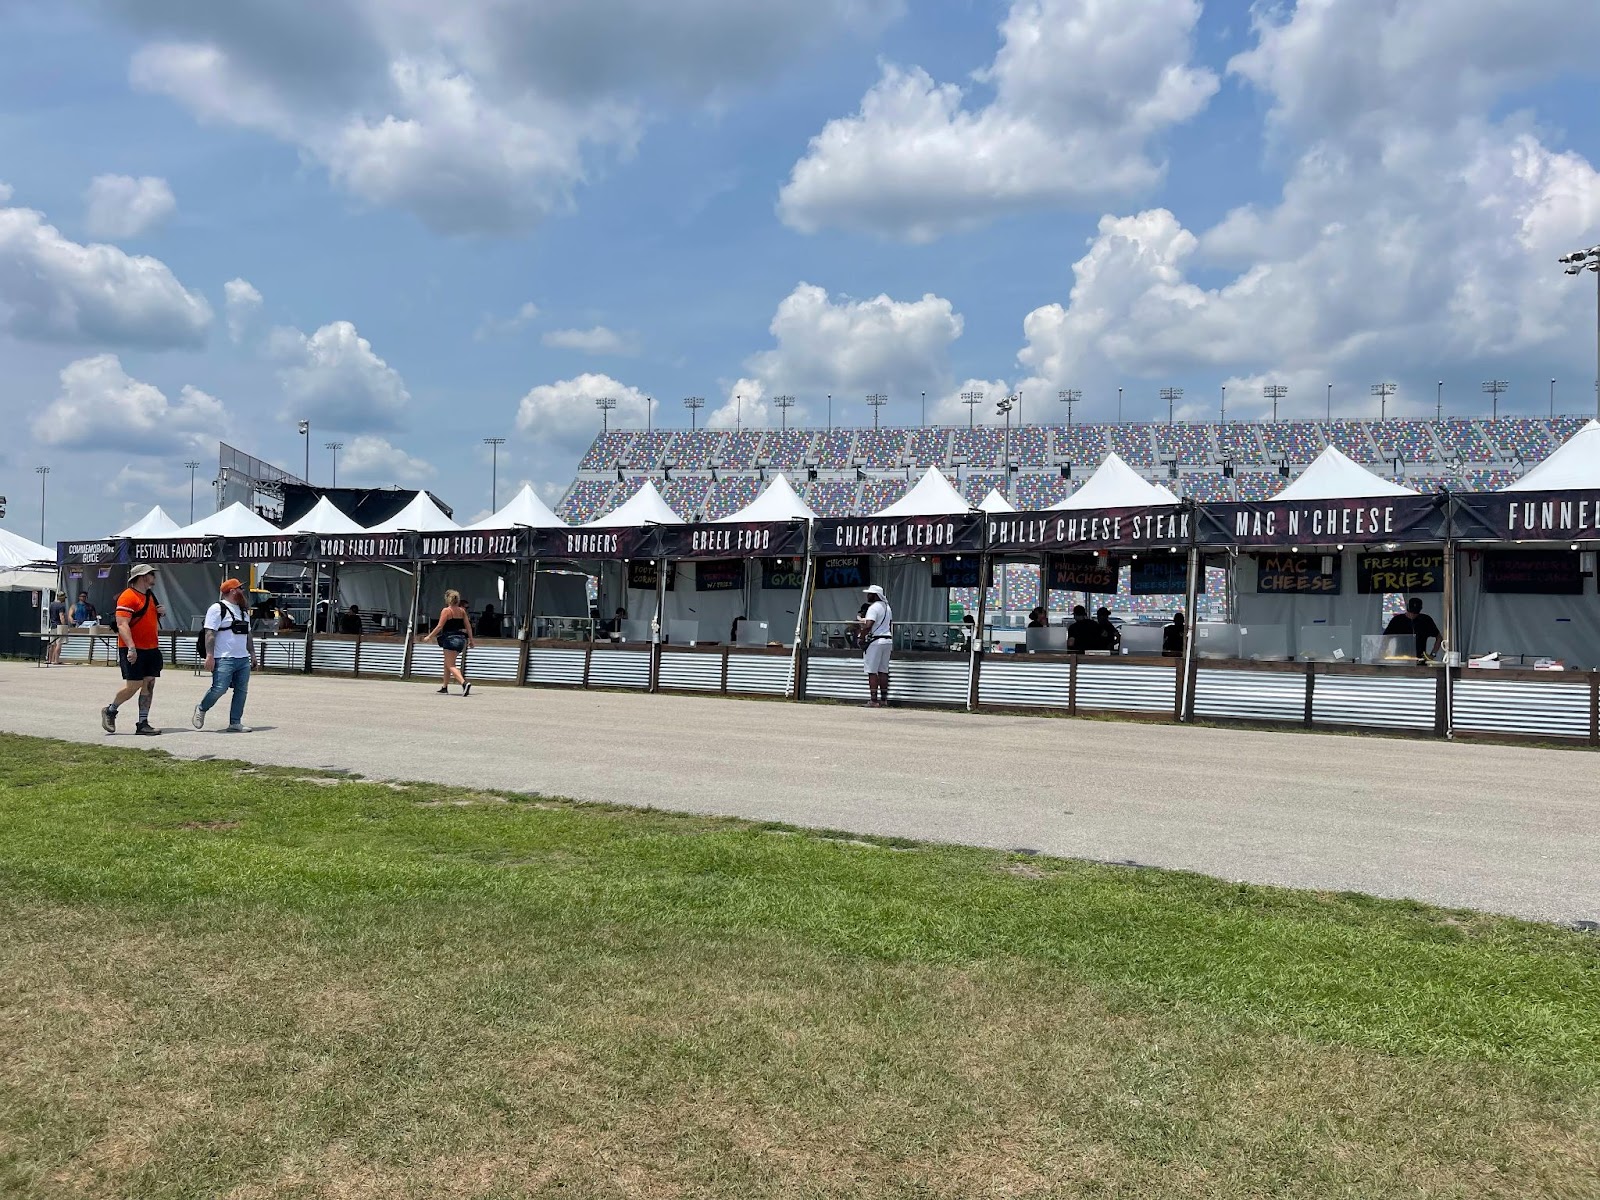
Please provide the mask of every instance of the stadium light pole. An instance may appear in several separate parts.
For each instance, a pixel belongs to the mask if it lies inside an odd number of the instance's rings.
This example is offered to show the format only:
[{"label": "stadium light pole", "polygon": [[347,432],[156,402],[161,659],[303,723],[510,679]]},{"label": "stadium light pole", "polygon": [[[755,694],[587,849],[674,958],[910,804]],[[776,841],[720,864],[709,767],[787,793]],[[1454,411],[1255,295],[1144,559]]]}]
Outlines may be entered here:
[{"label": "stadium light pole", "polygon": [[1263,387],[1262,391],[1263,397],[1272,400],[1272,423],[1278,423],[1278,402],[1288,394],[1288,388],[1284,385],[1271,384]]},{"label": "stadium light pole", "polygon": [[1117,409],[1117,422],[1120,426],[1122,422],[1122,414],[1123,396],[1124,388],[1119,386],[1118,390]]},{"label": "stadium light pole", "polygon": [[1011,414],[1019,399],[1015,395],[1011,395],[998,402],[996,406],[996,412],[1004,416],[1005,422],[1004,460],[1008,479],[1010,470],[1010,436]]},{"label": "stadium light pole", "polygon": [[602,414],[602,431],[603,437],[608,431],[608,414],[617,408],[618,402],[615,397],[603,396],[595,398],[594,403],[597,408]]},{"label": "stadium light pole", "polygon": [[787,412],[795,403],[795,396],[787,394],[783,394],[773,397],[773,404],[780,409],[780,415],[781,429],[786,430],[786,422]]},{"label": "stadium light pole", "polygon": [[736,393],[736,432],[742,430],[742,394]]},{"label": "stadium light pole", "polygon": [[491,512],[498,511],[497,496],[497,458],[499,446],[505,444],[507,439],[503,437],[490,437],[483,439],[483,444],[491,445]]},{"label": "stadium light pole", "polygon": [[921,402],[921,407],[919,423],[922,427],[926,425],[926,390],[920,392]]},{"label": "stadium light pole", "polygon": [[1436,422],[1442,422],[1442,394],[1443,380],[1437,381],[1436,400]]},{"label": "stadium light pole", "polygon": [[331,441],[324,444],[326,449],[331,451],[332,470],[331,487],[337,488],[337,451],[343,448],[344,443],[336,441]]},{"label": "stadium light pole", "polygon": [[1160,390],[1159,396],[1168,403],[1169,411],[1169,425],[1173,423],[1174,417],[1174,402],[1181,399],[1185,393],[1183,388],[1166,387]]},{"label": "stadium light pole", "polygon": [[1481,390],[1486,394],[1490,394],[1492,406],[1491,415],[1491,420],[1497,420],[1498,406],[1498,397],[1509,389],[1508,381],[1495,380],[1484,381],[1481,386]]},{"label": "stadium light pole", "polygon": [[1551,378],[1550,383],[1549,415],[1553,420],[1554,414],[1554,392],[1557,379]]},{"label": "stadium light pole", "polygon": [[876,431],[879,427],[879,414],[882,407],[888,402],[888,398],[885,394],[873,393],[865,397],[865,403],[873,409],[873,427]]},{"label": "stadium light pole", "polygon": [[1380,399],[1380,422],[1386,418],[1386,407],[1387,399],[1397,391],[1397,385],[1390,382],[1371,384],[1370,394]]},{"label": "stadium light pole", "polygon": [[1325,413],[1325,419],[1331,422],[1331,395],[1333,386],[1330,382],[1327,386]]},{"label": "stadium light pole", "polygon": [[1594,273],[1596,281],[1596,376],[1595,380],[1597,417],[1600,417],[1600,244],[1572,252],[1558,259],[1565,267],[1565,274],[1572,276],[1581,275],[1585,270]]},{"label": "stadium light pole", "polygon": [[692,396],[683,399],[683,405],[691,414],[691,429],[697,429],[697,413],[705,404],[704,397]]},{"label": "stadium light pole", "polygon": [[646,396],[647,408],[647,433],[651,432],[652,426],[653,404],[653,397]]},{"label": "stadium light pole", "polygon": [[984,401],[985,393],[981,391],[967,391],[960,393],[960,399],[969,407],[969,429],[974,427],[976,406]]},{"label": "stadium light pole", "polygon": [[305,440],[305,453],[304,482],[309,484],[309,463],[310,421],[302,419],[298,423],[298,432]]},{"label": "stadium light pole", "polygon": [[189,471],[191,475],[190,503],[189,508],[189,523],[193,524],[194,520],[195,489],[196,483],[196,471],[202,464],[198,461],[186,461],[184,465]]},{"label": "stadium light pole", "polygon": [[1226,397],[1227,385],[1223,384],[1221,387],[1220,423],[1226,424]]},{"label": "stadium light pole", "polygon": [[47,478],[52,468],[46,465],[36,466],[36,473],[40,476],[41,484],[40,545],[45,543],[46,522],[45,518],[46,506],[46,488]]},{"label": "stadium light pole", "polygon": [[1081,389],[1066,389],[1058,392],[1058,399],[1067,405],[1067,423],[1068,427],[1072,426],[1073,405],[1081,401],[1082,395]]}]

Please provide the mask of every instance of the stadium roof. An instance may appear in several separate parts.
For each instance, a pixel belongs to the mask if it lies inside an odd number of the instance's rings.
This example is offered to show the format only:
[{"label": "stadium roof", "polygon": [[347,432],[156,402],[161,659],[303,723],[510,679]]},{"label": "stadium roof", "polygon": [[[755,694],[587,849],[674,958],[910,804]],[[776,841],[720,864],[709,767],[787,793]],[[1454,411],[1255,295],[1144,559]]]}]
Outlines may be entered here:
[{"label": "stadium roof", "polygon": [[366,531],[363,527],[335,506],[327,497],[323,495],[315,505],[298,519],[285,525],[285,532],[294,533],[335,534],[358,534]]},{"label": "stadium roof", "polygon": [[438,505],[426,491],[419,491],[413,499],[391,518],[371,527],[367,532],[384,533],[415,532],[434,532],[456,530],[460,528]]},{"label": "stadium roof", "polygon": [[931,466],[920,480],[900,499],[871,515],[881,517],[893,517],[947,515],[968,512],[972,507],[936,466]]},{"label": "stadium roof", "polygon": [[646,480],[634,495],[613,510],[587,523],[587,527],[636,527],[648,524],[684,524],[683,520],[672,510],[651,481]]},{"label": "stadium roof", "polygon": [[232,537],[251,537],[278,534],[280,530],[236,500],[225,508],[163,536],[190,538],[217,536]]},{"label": "stadium roof", "polygon": [[525,484],[513,499],[490,516],[466,527],[479,530],[510,529],[524,526],[532,528],[546,528],[565,527],[565,523],[536,495],[531,485]]},{"label": "stadium roof", "polygon": [[1117,454],[1111,453],[1083,485],[1072,494],[1057,504],[1050,506],[1050,510],[1072,510],[1106,508],[1127,508],[1176,504],[1178,498],[1167,489],[1144,479]]},{"label": "stadium roof", "polygon": [[978,505],[979,509],[987,513],[1006,513],[1018,511],[1015,506],[1000,493],[997,488],[991,487],[988,493]]},{"label": "stadium roof", "polygon": [[1273,501],[1300,501],[1406,495],[1418,495],[1416,491],[1383,478],[1356,463],[1335,447],[1329,445],[1297,478],[1274,497]]},{"label": "stadium roof", "polygon": [[748,505],[717,520],[723,523],[771,521],[780,521],[798,518],[814,518],[817,514],[795,491],[785,475],[778,473],[768,484],[758,497]]},{"label": "stadium roof", "polygon": [[175,535],[180,527],[159,505],[154,507],[135,523],[113,535],[118,538],[127,537],[156,538]]},{"label": "stadium roof", "polygon": [[1546,491],[1600,488],[1600,422],[1589,420],[1583,428],[1545,459],[1516,481],[1506,486],[1502,491]]}]

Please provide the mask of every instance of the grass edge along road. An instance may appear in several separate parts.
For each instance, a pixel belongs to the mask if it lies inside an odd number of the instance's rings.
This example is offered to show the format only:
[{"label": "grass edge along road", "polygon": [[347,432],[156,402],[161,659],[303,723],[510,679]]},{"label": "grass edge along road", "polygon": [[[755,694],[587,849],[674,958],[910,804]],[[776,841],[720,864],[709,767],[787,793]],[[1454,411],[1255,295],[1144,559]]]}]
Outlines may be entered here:
[{"label": "grass edge along road", "polygon": [[1411,903],[1232,884],[1194,875],[804,832],[777,826],[335,776],[0,735],[0,1194],[55,1197],[502,1196],[1592,1196],[1600,1193],[1600,940],[1567,930]]}]

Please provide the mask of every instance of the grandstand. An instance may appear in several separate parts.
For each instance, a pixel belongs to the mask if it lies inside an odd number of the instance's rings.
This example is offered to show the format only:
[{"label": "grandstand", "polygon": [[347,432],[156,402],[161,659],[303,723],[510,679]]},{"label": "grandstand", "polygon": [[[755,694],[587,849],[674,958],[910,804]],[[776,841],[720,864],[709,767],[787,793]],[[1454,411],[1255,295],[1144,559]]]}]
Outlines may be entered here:
[{"label": "grandstand", "polygon": [[576,477],[556,510],[568,521],[591,521],[628,497],[645,478],[653,479],[676,509],[688,519],[719,517],[750,502],[774,471],[783,471],[819,513],[838,516],[871,512],[895,500],[927,466],[941,466],[966,498],[975,503],[993,486],[1021,509],[1043,508],[1068,496],[1113,449],[1145,476],[1197,501],[1269,500],[1330,443],[1375,471],[1419,490],[1476,490],[1504,486],[1582,428],[1582,417],[1515,417],[1488,420],[1359,420],[1045,426],[999,426],[805,430],[609,430],[598,436],[581,459]]}]

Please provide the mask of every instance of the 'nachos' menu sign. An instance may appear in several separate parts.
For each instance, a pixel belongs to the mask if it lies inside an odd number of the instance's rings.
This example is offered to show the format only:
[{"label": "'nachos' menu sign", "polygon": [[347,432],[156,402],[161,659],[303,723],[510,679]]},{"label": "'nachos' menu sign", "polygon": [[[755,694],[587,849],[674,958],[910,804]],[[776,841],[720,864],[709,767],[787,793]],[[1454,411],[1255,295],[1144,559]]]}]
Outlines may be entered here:
[{"label": "'nachos' menu sign", "polygon": [[1447,537],[1448,513],[1444,496],[1416,496],[1313,500],[1296,502],[1224,503],[1201,505],[1200,542],[1211,545],[1260,546],[1328,545],[1342,543],[1425,542],[1443,541]]},{"label": "'nachos' menu sign", "polygon": [[1172,506],[1092,510],[1071,510],[997,514],[987,518],[989,550],[1000,553],[1188,545],[1193,537],[1192,511]]},{"label": "'nachos' menu sign", "polygon": [[984,516],[978,512],[944,516],[825,518],[813,522],[818,554],[861,553],[889,556],[969,552],[981,549],[984,532]]}]

